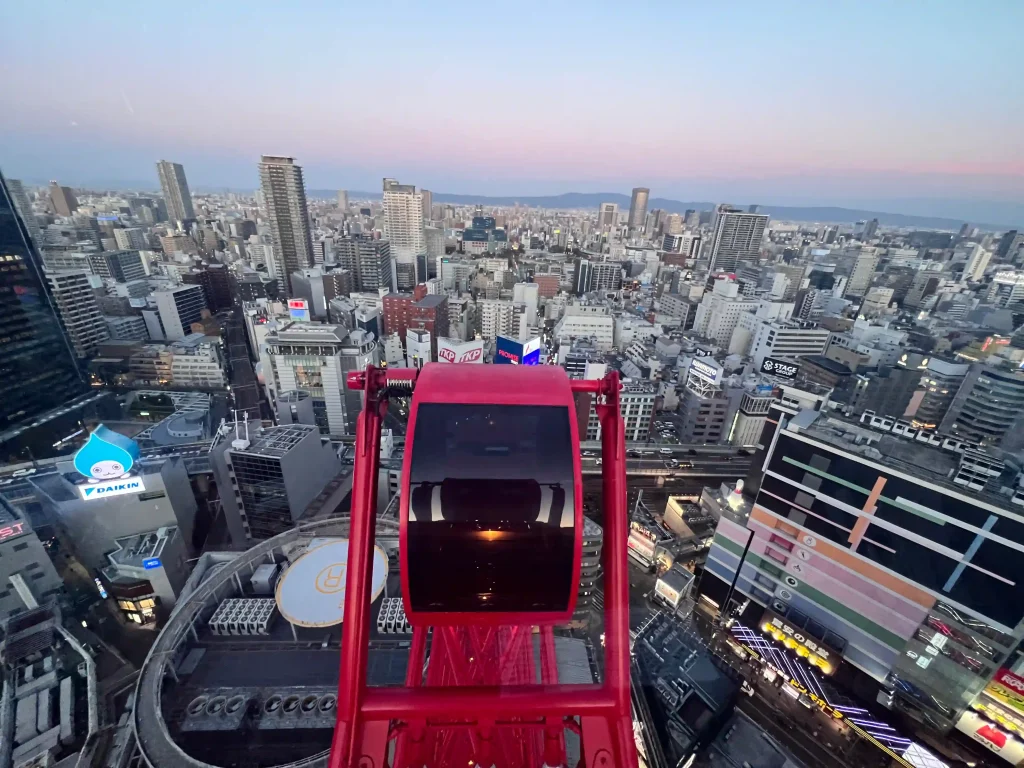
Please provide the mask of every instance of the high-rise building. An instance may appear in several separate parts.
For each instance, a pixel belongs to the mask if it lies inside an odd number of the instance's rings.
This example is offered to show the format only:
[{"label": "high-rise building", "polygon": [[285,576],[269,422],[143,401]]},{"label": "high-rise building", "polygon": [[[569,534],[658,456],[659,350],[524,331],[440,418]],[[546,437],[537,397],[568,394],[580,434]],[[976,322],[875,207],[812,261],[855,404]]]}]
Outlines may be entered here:
[{"label": "high-rise building", "polygon": [[916,411],[913,423],[915,427],[935,430],[947,413],[953,400],[970,369],[970,364],[947,361],[932,356],[921,380],[923,395]]},{"label": "high-rise building", "polygon": [[419,282],[421,277],[417,275],[417,257],[426,254],[426,249],[422,195],[417,192],[414,185],[403,185],[392,179],[384,178],[383,183],[383,204],[385,216],[386,236],[390,243],[392,257],[395,263],[396,290],[409,290]]},{"label": "high-rise building", "polygon": [[941,273],[931,270],[922,270],[915,274],[903,300],[902,307],[917,308],[922,306],[929,297],[934,295],[941,281]]},{"label": "high-rise building", "polygon": [[599,262],[588,259],[576,258],[574,262],[575,268],[573,284],[573,292],[579,296],[591,291],[602,290],[619,290],[622,286],[622,265],[617,262]]},{"label": "high-rise building", "polygon": [[77,200],[71,188],[59,185],[57,181],[51,181],[49,187],[49,191],[51,202],[56,213],[61,216],[70,216],[77,210],[78,206]]},{"label": "high-rise building", "polygon": [[846,296],[863,297],[871,283],[878,264],[879,256],[875,249],[871,247],[859,249],[852,253],[852,261],[850,265],[850,275],[846,289]]},{"label": "high-rise building", "polygon": [[664,220],[663,229],[665,235],[681,235],[683,231],[683,217],[677,213],[667,214]]},{"label": "high-rise building", "polygon": [[1024,372],[1014,367],[974,363],[964,379],[939,427],[940,432],[954,435],[978,444],[999,446],[1010,452],[1024,446],[1024,398]]},{"label": "high-rise building", "polygon": [[337,202],[339,210],[343,212],[347,212],[349,207],[348,193],[344,190],[340,190],[337,194]]},{"label": "high-rise building", "polygon": [[181,275],[182,283],[190,285],[198,285],[202,287],[207,308],[213,312],[228,309],[232,306],[231,286],[229,270],[225,264],[209,264]]},{"label": "high-rise building", "polygon": [[329,307],[332,300],[339,297],[346,297],[357,288],[355,286],[354,275],[348,269],[337,269],[322,274],[323,297],[326,305]]},{"label": "high-rise building", "polygon": [[740,264],[750,260],[756,260],[759,254],[762,240],[770,217],[766,214],[744,212],[730,207],[720,207],[715,220],[715,227],[711,242],[711,252],[709,269],[712,271],[735,272]]},{"label": "high-rise building", "polygon": [[382,288],[390,291],[395,289],[393,277],[394,267],[391,252],[391,244],[385,240],[376,240],[370,237],[361,235],[355,235],[338,239],[335,244],[335,252],[338,264],[353,275],[356,291],[374,292]]},{"label": "high-rise building", "polygon": [[281,272],[279,278],[286,295],[292,296],[291,274],[301,269],[311,267],[314,263],[307,205],[302,169],[291,157],[263,155],[259,166],[261,183],[267,215],[270,225],[276,261]]},{"label": "high-rise building", "polygon": [[42,247],[42,234],[31,203],[21,181],[14,179],[8,179],[7,184],[9,193],[13,202],[15,211],[19,214],[37,248]]},{"label": "high-rise building", "polygon": [[979,244],[975,244],[972,248],[964,269],[961,280],[964,282],[969,281],[980,281],[992,257],[992,252],[984,248]]},{"label": "high-rise building", "polygon": [[74,351],[63,329],[47,289],[38,253],[22,220],[16,212],[4,178],[0,173],[0,259],[5,265],[0,272],[0,337],[6,340],[0,348],[0,434],[51,409],[68,402],[87,390],[77,368]]},{"label": "high-rise building", "polygon": [[1002,271],[994,275],[986,296],[986,301],[1000,307],[1006,307],[1024,300],[1024,272]]},{"label": "high-rise building", "polygon": [[[640,381],[633,381],[626,379],[623,383],[620,393],[620,410],[623,420],[625,440],[629,442],[642,442],[647,440],[649,436],[655,400],[657,396],[657,387],[652,382]],[[587,440],[601,440],[600,422],[595,409],[591,403],[586,435]]]},{"label": "high-rise building", "polygon": [[135,250],[123,250],[88,254],[88,261],[92,272],[102,278],[122,283],[145,279],[146,275],[145,266],[139,253]]},{"label": "high-rise building", "polygon": [[102,282],[85,271],[61,271],[46,272],[47,282],[61,318],[77,357],[82,358],[92,357],[96,352],[99,344],[109,338],[109,332],[98,305],[93,281],[102,286]]},{"label": "high-rise building", "polygon": [[480,315],[481,336],[487,340],[493,340],[499,335],[517,338],[519,333],[518,320],[515,304],[511,301],[495,299],[480,299],[477,304]]},{"label": "high-rise building", "polygon": [[198,246],[191,236],[178,234],[174,235],[159,236],[161,249],[165,254],[170,255],[177,253],[197,254],[198,250]]},{"label": "high-rise building", "polygon": [[599,208],[598,223],[598,228],[604,230],[613,228],[618,226],[619,218],[618,205],[614,203],[602,203]]},{"label": "high-rise building", "polygon": [[341,326],[304,323],[290,323],[265,338],[271,370],[267,377],[280,418],[286,394],[292,392],[307,392],[312,403],[312,415],[315,424],[323,435],[342,436],[354,433],[355,420],[361,407],[361,392],[346,389],[345,380],[348,371],[365,369],[368,364],[380,362],[380,347],[366,331],[358,330],[349,333]]},{"label": "high-rise building", "polygon": [[129,228],[115,229],[114,234],[115,241],[119,249],[128,250],[139,250],[148,249],[149,245],[143,229],[136,227]]},{"label": "high-rise building", "polygon": [[199,285],[186,285],[169,290],[155,291],[152,295],[155,300],[158,315],[164,338],[168,340],[176,340],[184,338],[192,333],[191,325],[200,321],[207,307],[203,288]]},{"label": "high-rise building", "polygon": [[[242,438],[231,442],[223,454],[223,467],[227,475],[225,487],[234,491],[224,505],[227,525],[233,539],[261,540],[280,534],[294,526],[312,502],[341,470],[341,465],[329,441],[324,440],[315,426],[291,423],[258,431],[251,440]],[[214,465],[218,469],[222,463],[215,458]]]},{"label": "high-rise building", "polygon": [[768,322],[759,322],[752,339],[749,354],[754,358],[755,370],[759,370],[765,357],[769,357],[791,361],[802,356],[821,354],[829,342],[831,332],[810,323],[781,320]]},{"label": "high-rise building", "polygon": [[717,345],[728,348],[730,341],[743,313],[752,313],[758,309],[759,302],[739,293],[739,285],[734,281],[722,279],[715,281],[713,291],[705,293],[696,311],[693,328],[698,334],[714,341]]},{"label": "high-rise building", "polygon": [[646,212],[650,190],[646,188],[633,188],[632,193],[628,221],[628,226],[632,229],[639,229],[645,226]]},{"label": "high-rise building", "polygon": [[420,192],[422,202],[423,218],[427,222],[431,219],[432,205],[433,207],[432,198],[432,192],[425,189],[421,189]]},{"label": "high-rise building", "polygon": [[172,223],[177,226],[179,222],[192,220],[196,219],[189,187],[182,164],[162,160],[157,163],[157,169],[163,195],[167,208],[168,215]]}]

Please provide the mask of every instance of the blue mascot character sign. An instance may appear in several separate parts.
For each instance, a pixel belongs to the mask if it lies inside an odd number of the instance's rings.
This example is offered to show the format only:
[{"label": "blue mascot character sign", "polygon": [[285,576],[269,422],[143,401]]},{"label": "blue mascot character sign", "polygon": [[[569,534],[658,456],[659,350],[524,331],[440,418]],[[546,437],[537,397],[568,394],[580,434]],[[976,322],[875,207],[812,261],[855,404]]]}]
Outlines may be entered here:
[{"label": "blue mascot character sign", "polygon": [[75,455],[73,463],[76,470],[92,483],[126,477],[140,456],[138,445],[132,440],[103,426],[99,425],[92,433],[86,443]]}]

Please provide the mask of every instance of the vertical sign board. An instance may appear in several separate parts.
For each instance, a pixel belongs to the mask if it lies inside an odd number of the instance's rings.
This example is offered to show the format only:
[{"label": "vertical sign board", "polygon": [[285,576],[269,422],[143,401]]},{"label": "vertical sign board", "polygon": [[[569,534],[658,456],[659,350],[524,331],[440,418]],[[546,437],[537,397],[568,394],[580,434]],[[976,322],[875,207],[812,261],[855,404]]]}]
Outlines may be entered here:
[{"label": "vertical sign board", "polygon": [[496,339],[496,350],[493,363],[500,364],[531,365],[538,365],[540,360],[541,341],[539,337],[523,342],[507,337],[498,335]]},{"label": "vertical sign board", "polygon": [[518,365],[522,363],[523,351],[523,344],[517,340],[500,335],[496,337],[496,348],[494,358],[494,364],[511,364]]},{"label": "vertical sign board", "polygon": [[529,340],[523,344],[523,350],[522,365],[538,365],[540,360],[541,341],[539,337]]},{"label": "vertical sign board", "polygon": [[288,299],[288,305],[289,313],[292,319],[300,321],[310,321],[310,316],[309,309],[307,300],[303,299]]}]

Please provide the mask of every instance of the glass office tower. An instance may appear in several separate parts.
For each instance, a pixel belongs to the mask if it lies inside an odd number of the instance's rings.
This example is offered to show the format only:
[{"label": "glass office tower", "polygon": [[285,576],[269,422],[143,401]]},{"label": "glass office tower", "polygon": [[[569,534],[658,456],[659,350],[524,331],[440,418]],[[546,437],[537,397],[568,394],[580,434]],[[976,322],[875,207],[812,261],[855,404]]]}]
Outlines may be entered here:
[{"label": "glass office tower", "polygon": [[12,439],[11,431],[37,417],[82,395],[87,389],[77,367],[72,349],[46,289],[39,254],[24,223],[16,212],[5,180],[0,173],[0,393],[0,443]]}]

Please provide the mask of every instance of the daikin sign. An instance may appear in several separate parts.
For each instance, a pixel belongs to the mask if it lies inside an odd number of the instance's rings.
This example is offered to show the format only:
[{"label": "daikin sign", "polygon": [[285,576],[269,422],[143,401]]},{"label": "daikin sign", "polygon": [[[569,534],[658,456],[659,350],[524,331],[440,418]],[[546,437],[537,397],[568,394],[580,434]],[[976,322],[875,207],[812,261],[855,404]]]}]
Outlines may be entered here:
[{"label": "daikin sign", "polygon": [[79,486],[82,499],[88,500],[103,497],[142,492],[145,488],[142,478],[129,474],[140,456],[138,444],[132,440],[99,424],[86,443],[74,456],[73,463],[76,470],[88,480]]}]

